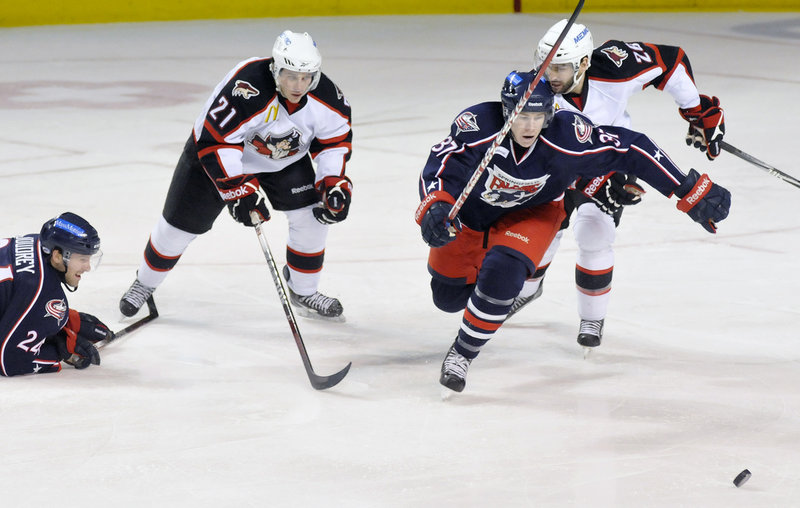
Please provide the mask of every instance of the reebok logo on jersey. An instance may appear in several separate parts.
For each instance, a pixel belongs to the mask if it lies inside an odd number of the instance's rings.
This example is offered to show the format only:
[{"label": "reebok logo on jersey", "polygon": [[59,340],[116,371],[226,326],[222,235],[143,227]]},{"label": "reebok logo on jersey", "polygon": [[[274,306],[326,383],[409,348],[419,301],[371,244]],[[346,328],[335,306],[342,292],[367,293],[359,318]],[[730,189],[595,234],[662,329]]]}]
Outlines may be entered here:
[{"label": "reebok logo on jersey", "polygon": [[232,96],[240,96],[246,99],[260,95],[260,91],[253,86],[249,82],[241,80],[235,80],[235,86],[232,92]]},{"label": "reebok logo on jersey", "polygon": [[518,239],[527,244],[529,243],[529,238],[519,233],[511,232],[512,231],[507,231],[506,230],[505,235],[506,236]]},{"label": "reebok logo on jersey", "polygon": [[628,57],[628,53],[624,50],[621,49],[616,46],[611,47],[602,49],[601,52],[607,56],[618,68],[621,67],[624,61]]}]

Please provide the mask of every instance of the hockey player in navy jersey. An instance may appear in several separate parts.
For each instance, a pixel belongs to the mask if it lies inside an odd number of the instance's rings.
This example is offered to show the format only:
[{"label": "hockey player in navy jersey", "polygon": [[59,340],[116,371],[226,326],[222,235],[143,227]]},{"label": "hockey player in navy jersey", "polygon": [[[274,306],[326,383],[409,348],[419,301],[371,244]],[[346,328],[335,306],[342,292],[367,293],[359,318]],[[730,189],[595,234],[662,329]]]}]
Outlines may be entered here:
[{"label": "hockey player in navy jersey", "polygon": [[[667,92],[672,96],[682,117],[689,122],[686,143],[703,150],[711,161],[720,154],[719,144],[725,133],[724,113],[718,98],[700,94],[695,84],[690,61],[681,47],[658,44],[610,40],[594,49],[591,31],[583,25],[574,23],[555,53],[545,75],[556,95],[556,108],[583,112],[593,123],[631,128],[631,119],[626,109],[630,96],[648,87]],[[613,243],[624,206],[640,203],[644,189],[634,182],[636,177],[613,173],[594,179],[585,179],[578,189],[567,191],[565,198],[566,218],[563,228],[568,227],[573,210],[573,234],[578,248],[575,275],[580,322],[577,340],[584,347],[600,346],[610,298],[614,263]],[[559,231],[536,274],[525,284],[512,309],[512,314],[543,293],[541,282],[559,245],[563,233]],[[540,40],[535,51],[534,64],[538,68],[548,55],[568,20],[561,20],[550,28]]]},{"label": "hockey player in navy jersey", "polygon": [[549,85],[543,81],[537,83],[534,91],[452,223],[447,220],[453,205],[490,146],[534,78],[534,73],[515,72],[506,77],[501,93],[501,102],[486,102],[469,107],[460,113],[452,124],[449,136],[433,147],[420,177],[419,186],[421,201],[415,216],[425,242],[431,247],[428,261],[434,305],[447,312],[463,312],[461,327],[443,362],[440,383],[453,390],[462,391],[465,385],[468,366],[505,320],[525,280],[536,272],[564,217],[563,193],[578,177],[591,178],[602,175],[610,168],[639,177],[667,197],[678,196],[678,207],[709,232],[715,232],[717,222],[727,217],[730,205],[730,193],[693,169],[685,175],[652,140],[643,134],[620,127],[594,125],[580,113],[564,110],[554,111],[554,97]]},{"label": "hockey player in navy jersey", "polygon": [[292,303],[300,315],[340,321],[344,319],[342,306],[339,300],[318,292],[329,225],[343,221],[347,217],[351,199],[351,182],[345,174],[345,166],[351,155],[351,108],[340,90],[321,70],[321,56],[310,34],[285,31],[276,38],[271,58],[251,58],[236,65],[215,88],[198,118],[177,164],[162,213],[149,238],[134,282],[120,300],[120,311],[127,316],[134,315],[175,266],[192,240],[210,230],[216,218],[226,206],[235,220],[253,228],[251,213],[255,213],[259,223],[270,219],[268,204],[286,214],[289,226],[286,254],[287,265],[282,269]]},{"label": "hockey player in navy jersey", "polygon": [[59,372],[62,360],[79,369],[100,364],[100,356],[93,343],[109,337],[111,333],[106,325],[90,314],[80,313],[69,307],[64,290],[76,291],[85,273],[97,268],[101,257],[100,240],[96,230],[86,220],[68,211],[46,222],[39,233],[0,239],[0,375],[11,376],[25,374]]}]

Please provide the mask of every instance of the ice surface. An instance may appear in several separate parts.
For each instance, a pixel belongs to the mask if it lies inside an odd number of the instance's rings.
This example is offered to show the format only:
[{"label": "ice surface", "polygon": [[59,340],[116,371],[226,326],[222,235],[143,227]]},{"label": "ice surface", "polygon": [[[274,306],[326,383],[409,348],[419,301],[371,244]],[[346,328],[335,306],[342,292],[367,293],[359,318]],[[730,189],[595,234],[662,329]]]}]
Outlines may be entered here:
[{"label": "ice surface", "polygon": [[[629,105],[635,127],[652,135],[682,168],[704,171],[733,192],[732,214],[711,237],[651,188],[643,204],[627,210],[618,231],[614,291],[603,344],[587,361],[575,340],[574,245],[570,231],[548,274],[544,295],[505,325],[471,367],[466,390],[442,401],[438,367],[457,331],[460,316],[440,313],[430,302],[425,248],[412,217],[418,200],[415,183],[430,147],[446,135],[450,121],[464,106],[497,98],[503,78],[512,68],[530,68],[534,44],[559,15],[303,18],[0,29],[0,169],[1,237],[37,231],[45,220],[68,209],[89,219],[101,233],[105,255],[100,271],[86,276],[70,305],[98,315],[116,330],[125,326],[116,303],[133,278],[186,136],[214,85],[241,59],[268,55],[275,36],[284,29],[311,32],[321,49],[324,69],[343,89],[354,109],[354,154],[348,170],[356,186],[350,219],[331,229],[322,290],[342,300],[348,320],[344,325],[302,320],[299,325],[317,372],[328,375],[354,362],[343,383],[326,392],[315,392],[308,383],[254,232],[235,224],[224,212],[212,231],[195,241],[155,296],[162,317],[103,351],[100,368],[0,380],[0,502],[4,506],[239,506],[426,507],[435,506],[718,507],[797,506],[800,495],[800,368],[797,253],[800,242],[800,191],[727,153],[712,163],[683,143],[685,126],[669,96],[650,89],[636,96]],[[679,44],[689,53],[700,91],[720,96],[726,112],[728,142],[796,176],[800,19],[796,13],[698,14],[608,14],[582,14],[597,44],[609,38]],[[284,257],[285,220],[278,212],[266,228],[279,264]],[[753,478],[738,490],[731,481],[745,467]]]}]

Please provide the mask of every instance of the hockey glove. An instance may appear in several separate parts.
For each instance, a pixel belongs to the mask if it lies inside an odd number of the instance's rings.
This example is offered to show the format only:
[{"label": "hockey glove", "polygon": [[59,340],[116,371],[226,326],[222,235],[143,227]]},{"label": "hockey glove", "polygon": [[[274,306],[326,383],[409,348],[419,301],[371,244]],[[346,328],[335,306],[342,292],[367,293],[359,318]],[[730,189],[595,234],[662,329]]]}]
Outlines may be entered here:
[{"label": "hockey glove", "polygon": [[60,359],[72,365],[77,369],[84,369],[92,365],[100,365],[100,356],[98,351],[91,341],[85,338],[66,326],[55,335],[46,339],[50,342],[54,343],[57,349]]},{"label": "hockey glove", "polygon": [[[111,338],[113,334],[107,325],[106,325],[96,317],[87,313],[80,313],[70,308],[70,317],[67,326],[74,330],[80,336],[94,343]],[[73,322],[73,313],[77,315],[79,329],[74,329],[71,325]]]},{"label": "hockey glove", "polygon": [[723,187],[712,182],[707,174],[700,175],[696,170],[691,169],[685,180],[674,192],[678,197],[682,198],[677,204],[678,209],[688,214],[695,221],[710,233],[716,233],[716,223],[726,218],[729,212],[731,201],[731,196],[729,191]]},{"label": "hockey glove", "polygon": [[700,104],[691,109],[679,109],[681,116],[690,123],[686,139],[687,146],[693,146],[704,152],[709,160],[714,160],[720,153],[720,144],[725,133],[724,112],[717,97],[710,97],[706,95],[700,95]]},{"label": "hockey glove", "polygon": [[420,204],[415,215],[415,220],[421,227],[422,238],[429,247],[441,247],[455,240],[457,232],[461,230],[461,223],[457,216],[452,223],[448,220],[448,216],[453,207],[455,200],[448,193],[441,191],[435,191],[427,196]]},{"label": "hockey glove", "polygon": [[607,214],[613,215],[624,206],[634,205],[639,203],[645,191],[632,177],[629,182],[628,176],[620,173],[613,172],[606,175],[589,180],[581,179],[576,183],[576,188],[580,189],[583,194],[592,199],[599,208]]},{"label": "hockey glove", "polygon": [[267,196],[254,175],[245,174],[237,176],[217,179],[216,184],[221,197],[226,203],[232,217],[238,222],[250,227],[256,226],[251,217],[251,212],[255,212],[260,220],[259,222],[264,222],[270,220],[270,214],[267,205]]},{"label": "hockey glove", "polygon": [[333,224],[343,221],[347,217],[351,201],[352,189],[352,185],[350,179],[346,177],[341,177],[329,176],[322,179],[317,185],[317,189],[320,194],[321,203],[313,208],[314,215],[318,222],[325,224]]}]

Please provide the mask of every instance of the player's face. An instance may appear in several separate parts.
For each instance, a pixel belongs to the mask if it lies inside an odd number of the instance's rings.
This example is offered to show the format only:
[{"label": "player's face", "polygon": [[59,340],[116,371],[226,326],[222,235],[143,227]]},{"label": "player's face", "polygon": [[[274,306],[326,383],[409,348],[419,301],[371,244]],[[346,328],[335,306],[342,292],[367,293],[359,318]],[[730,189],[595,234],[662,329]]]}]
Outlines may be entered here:
[{"label": "player's face", "polygon": [[84,273],[90,271],[92,268],[91,256],[83,254],[72,254],[69,259],[66,265],[66,270],[65,279],[68,285],[72,287],[77,287]]},{"label": "player's face", "polygon": [[515,142],[523,147],[527,148],[533,145],[541,131],[546,117],[545,112],[522,112],[515,120],[511,128],[511,132]]},{"label": "player's face", "polygon": [[280,69],[279,79],[280,90],[283,96],[291,103],[298,103],[306,93],[314,78],[314,73],[309,73],[297,72],[286,69]]},{"label": "player's face", "polygon": [[572,64],[566,63],[568,64],[552,64],[547,67],[546,72],[546,78],[549,82],[554,93],[559,94],[565,93],[573,84],[574,76],[574,72]]}]

